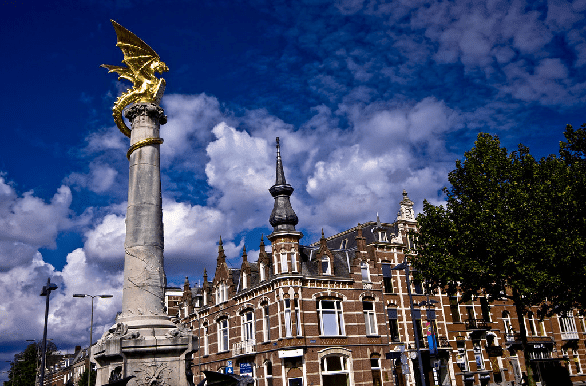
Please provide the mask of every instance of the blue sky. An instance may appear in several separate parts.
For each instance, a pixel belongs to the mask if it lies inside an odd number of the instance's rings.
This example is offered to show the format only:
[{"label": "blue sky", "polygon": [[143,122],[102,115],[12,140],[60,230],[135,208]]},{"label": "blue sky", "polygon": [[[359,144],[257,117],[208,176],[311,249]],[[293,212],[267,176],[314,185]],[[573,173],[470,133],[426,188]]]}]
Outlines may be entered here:
[{"label": "blue sky", "polygon": [[110,113],[115,98],[129,86],[98,65],[119,63],[122,59],[110,18],[137,34],[158,53],[170,68],[163,105],[170,122],[161,129],[166,271],[170,284],[181,284],[187,274],[195,284],[206,267],[213,276],[218,239],[222,235],[231,265],[238,266],[243,245],[255,260],[261,233],[270,233],[268,221],[273,202],[268,190],[274,180],[274,138],[280,136],[287,180],[296,188],[292,200],[306,244],[317,240],[322,227],[327,235],[370,220],[394,221],[403,188],[421,209],[423,199],[439,204],[448,173],[481,131],[498,135],[509,150],[525,143],[538,158],[557,151],[566,123],[581,125],[586,97],[586,2],[430,1],[239,1],[95,1],[73,2],[4,2],[2,6],[2,69],[0,169],[0,360],[9,360],[26,345],[25,339],[41,339],[44,304],[38,293],[49,275],[59,286],[52,303],[49,334],[63,351],[88,342],[89,301],[71,298],[72,293],[112,293],[114,298],[97,302],[95,322],[98,337],[120,307],[128,167],[125,153],[129,142],[114,125]]}]

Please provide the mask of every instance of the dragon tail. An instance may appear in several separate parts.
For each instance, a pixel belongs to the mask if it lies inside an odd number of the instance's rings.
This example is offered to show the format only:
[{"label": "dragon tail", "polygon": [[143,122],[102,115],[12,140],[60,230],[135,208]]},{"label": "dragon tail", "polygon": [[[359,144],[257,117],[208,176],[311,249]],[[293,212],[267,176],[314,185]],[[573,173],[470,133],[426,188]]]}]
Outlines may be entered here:
[{"label": "dragon tail", "polygon": [[131,134],[131,130],[128,128],[123,119],[123,111],[125,107],[132,103],[137,102],[140,98],[140,93],[137,93],[136,90],[130,90],[122,94],[116,101],[113,108],[113,117],[116,124],[120,131],[126,136],[130,138]]}]

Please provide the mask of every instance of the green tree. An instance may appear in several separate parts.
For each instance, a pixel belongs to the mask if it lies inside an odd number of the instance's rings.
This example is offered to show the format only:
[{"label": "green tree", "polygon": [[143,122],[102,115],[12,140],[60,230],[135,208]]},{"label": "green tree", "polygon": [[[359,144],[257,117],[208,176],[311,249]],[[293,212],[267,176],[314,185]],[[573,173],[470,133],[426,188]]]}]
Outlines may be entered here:
[{"label": "green tree", "polygon": [[[38,365],[40,364],[40,352],[42,348],[42,342],[29,344],[23,352],[15,354],[14,360],[11,364],[8,381],[4,381],[4,386],[35,386]],[[55,344],[51,342],[47,342],[47,357],[49,357],[57,351],[57,348]]]},{"label": "green tree", "polygon": [[[88,384],[88,370],[86,369],[82,374],[78,382],[77,383],[78,386],[87,386]],[[96,380],[96,374],[97,374],[96,370],[92,369],[90,373],[90,386],[95,386]]]},{"label": "green tree", "polygon": [[[574,132],[569,127],[565,133],[567,141],[560,145],[560,157],[550,156],[537,162],[529,153],[529,149],[521,145],[511,153],[501,146],[499,139],[488,134],[479,134],[474,147],[466,153],[464,159],[456,161],[456,169],[449,173],[450,188],[443,189],[448,199],[444,206],[434,206],[425,201],[423,213],[418,216],[420,246],[417,256],[412,258],[412,264],[432,287],[458,287],[466,300],[482,292],[492,299],[507,297],[514,302],[519,320],[521,340],[526,358],[529,358],[525,326],[523,319],[530,306],[541,306],[544,313],[583,305],[585,270],[584,242],[584,128]],[[528,384],[534,385],[531,366],[527,366]]]}]

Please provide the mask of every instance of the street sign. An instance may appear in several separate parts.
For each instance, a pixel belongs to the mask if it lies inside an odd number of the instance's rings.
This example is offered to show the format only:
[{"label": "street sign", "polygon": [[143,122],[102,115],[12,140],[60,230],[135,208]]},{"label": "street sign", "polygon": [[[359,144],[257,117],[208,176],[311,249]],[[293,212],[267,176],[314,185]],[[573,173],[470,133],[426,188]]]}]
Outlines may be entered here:
[{"label": "street sign", "polygon": [[250,363],[240,363],[240,375],[245,376],[243,375],[248,375],[252,376],[252,364]]}]

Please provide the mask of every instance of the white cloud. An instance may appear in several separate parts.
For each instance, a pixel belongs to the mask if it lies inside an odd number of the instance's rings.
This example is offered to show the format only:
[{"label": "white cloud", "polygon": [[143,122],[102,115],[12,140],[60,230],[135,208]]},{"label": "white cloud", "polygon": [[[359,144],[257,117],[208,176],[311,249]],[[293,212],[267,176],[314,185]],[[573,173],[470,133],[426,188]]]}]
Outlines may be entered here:
[{"label": "white cloud", "polygon": [[[59,232],[79,223],[80,219],[74,219],[70,207],[72,200],[71,190],[66,186],[61,186],[48,203],[40,198],[35,196],[33,191],[26,192],[20,197],[0,173],[0,241],[16,246],[20,244],[25,244],[34,248],[45,247],[51,248],[56,246],[55,240]],[[0,265],[4,267],[13,266],[15,262],[11,262],[9,256],[0,256]]]}]

